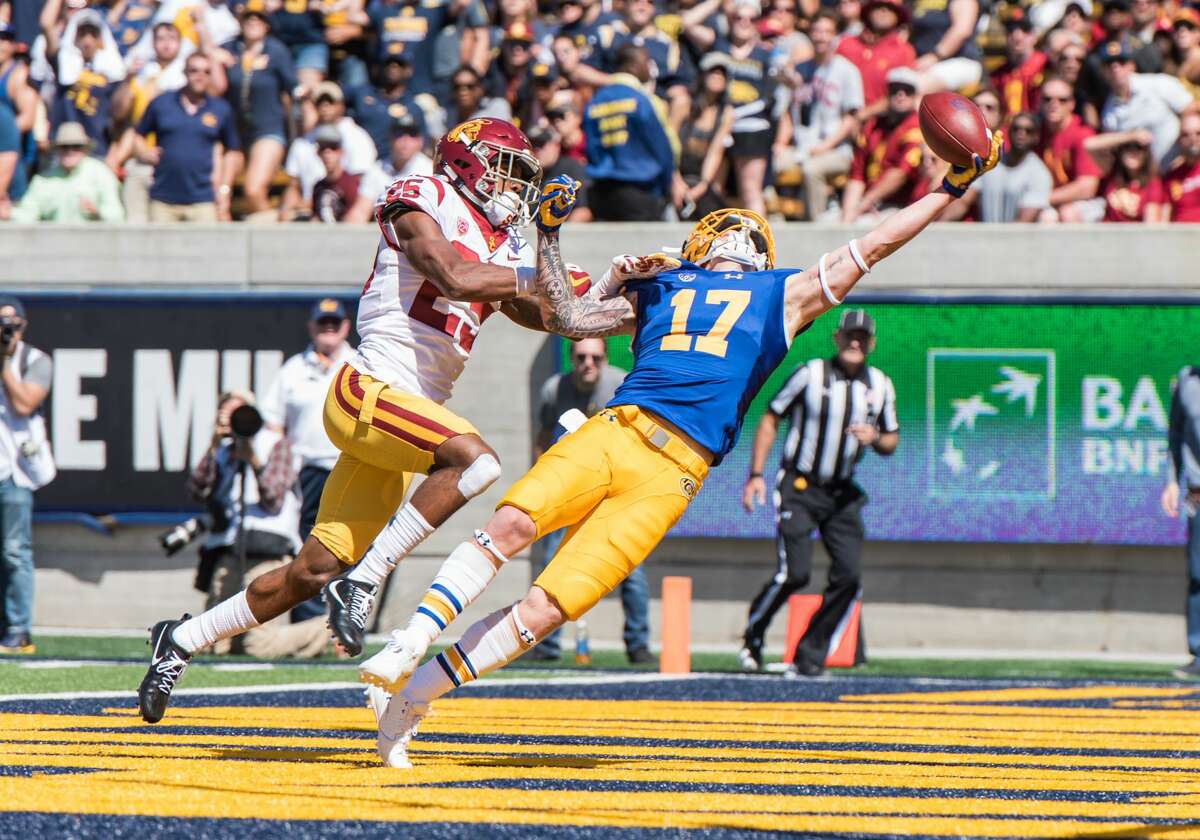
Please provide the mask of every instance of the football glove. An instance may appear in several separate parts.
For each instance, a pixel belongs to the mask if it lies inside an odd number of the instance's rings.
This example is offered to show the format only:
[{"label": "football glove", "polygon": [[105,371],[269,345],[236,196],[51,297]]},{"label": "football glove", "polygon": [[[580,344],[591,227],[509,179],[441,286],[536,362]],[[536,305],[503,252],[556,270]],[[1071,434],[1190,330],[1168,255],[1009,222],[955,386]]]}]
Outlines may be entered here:
[{"label": "football glove", "polygon": [[577,191],[581,183],[566,175],[559,175],[543,184],[541,195],[535,219],[538,229],[544,232],[556,232],[573,210],[577,197]]},{"label": "football glove", "polygon": [[961,198],[973,182],[998,164],[1004,139],[1004,131],[998,130],[991,134],[991,149],[986,160],[982,159],[978,154],[974,155],[970,166],[965,166],[952,165],[950,170],[944,178],[942,186],[948,194],[956,198]]},{"label": "football glove", "polygon": [[630,281],[650,278],[664,272],[680,268],[683,264],[680,260],[664,253],[660,252],[637,258],[631,255],[621,255],[613,258],[612,263],[592,289],[594,295],[601,299],[606,299],[620,294],[623,285]]}]

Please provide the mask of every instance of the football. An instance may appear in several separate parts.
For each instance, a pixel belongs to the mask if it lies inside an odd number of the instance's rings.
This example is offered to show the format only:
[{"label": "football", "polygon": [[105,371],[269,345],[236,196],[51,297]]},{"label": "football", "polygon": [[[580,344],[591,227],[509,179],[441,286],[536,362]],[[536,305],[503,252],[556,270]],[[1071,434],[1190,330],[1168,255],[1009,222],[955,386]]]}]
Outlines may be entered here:
[{"label": "football", "polygon": [[941,92],[925,95],[919,109],[919,123],[925,141],[936,155],[947,162],[962,166],[970,165],[973,153],[985,159],[990,152],[991,145],[987,128],[983,115],[976,105],[964,96],[951,92]]}]

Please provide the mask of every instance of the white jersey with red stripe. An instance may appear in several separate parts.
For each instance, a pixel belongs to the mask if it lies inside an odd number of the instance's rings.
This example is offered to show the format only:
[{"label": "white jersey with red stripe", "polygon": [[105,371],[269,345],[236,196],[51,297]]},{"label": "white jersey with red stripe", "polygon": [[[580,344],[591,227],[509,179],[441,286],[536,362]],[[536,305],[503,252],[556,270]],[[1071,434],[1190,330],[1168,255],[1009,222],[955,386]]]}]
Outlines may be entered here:
[{"label": "white jersey with red stripe", "polygon": [[[357,321],[360,343],[350,364],[360,372],[396,388],[442,403],[449,398],[453,385],[462,371],[482,322],[500,307],[498,303],[464,302],[447,299],[435,285],[414,269],[394,239],[390,223],[382,223],[374,268],[360,298]],[[400,203],[431,216],[440,226],[444,236],[466,259],[507,267],[534,266],[536,261],[532,246],[516,227],[493,231],[480,214],[446,179],[436,175],[399,178],[376,201],[376,217],[385,205]]]}]

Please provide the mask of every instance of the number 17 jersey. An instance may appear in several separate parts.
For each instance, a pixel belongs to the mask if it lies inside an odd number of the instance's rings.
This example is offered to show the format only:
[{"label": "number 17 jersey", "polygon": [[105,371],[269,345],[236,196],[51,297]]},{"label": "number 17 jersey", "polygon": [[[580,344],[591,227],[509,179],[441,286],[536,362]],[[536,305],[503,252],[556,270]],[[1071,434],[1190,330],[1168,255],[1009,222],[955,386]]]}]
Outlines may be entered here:
[{"label": "number 17 jersey", "polygon": [[[394,239],[390,224],[381,224],[381,234],[371,276],[361,294],[356,327],[361,341],[350,363],[353,368],[390,386],[441,403],[449,398],[455,381],[461,373],[483,321],[499,308],[499,304],[450,300],[413,267]],[[377,200],[376,209],[395,202],[433,217],[447,240],[467,260],[514,268],[536,264],[532,247],[516,228],[495,229],[445,180],[436,176],[417,176],[396,180]]]},{"label": "number 17 jersey", "polygon": [[636,294],[637,330],[632,342],[634,365],[608,406],[637,405],[667,420],[715,455],[714,466],[734,447],[747,407],[769,375],[785,357],[791,342],[784,323],[784,296],[787,278],[797,273],[797,268],[755,272],[712,272],[685,262],[682,267],[626,286]]}]

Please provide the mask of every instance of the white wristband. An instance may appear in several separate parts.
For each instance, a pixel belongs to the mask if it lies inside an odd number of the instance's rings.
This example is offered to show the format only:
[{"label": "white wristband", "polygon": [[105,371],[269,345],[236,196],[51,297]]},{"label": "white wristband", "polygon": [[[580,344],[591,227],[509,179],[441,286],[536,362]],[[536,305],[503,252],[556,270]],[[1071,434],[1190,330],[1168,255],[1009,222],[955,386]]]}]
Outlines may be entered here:
[{"label": "white wristband", "polygon": [[848,242],[848,247],[852,258],[861,271],[865,274],[869,274],[871,270],[862,256],[858,246],[858,241],[853,239]]},{"label": "white wristband", "polygon": [[534,267],[522,266],[514,269],[516,277],[516,297],[532,294],[535,290],[536,274],[536,270]]},{"label": "white wristband", "polygon": [[819,282],[823,293],[827,300],[834,306],[840,305],[843,302],[833,294],[827,282],[825,262],[828,254],[826,253],[821,255],[818,264],[818,272]]}]

